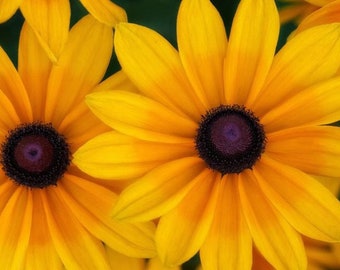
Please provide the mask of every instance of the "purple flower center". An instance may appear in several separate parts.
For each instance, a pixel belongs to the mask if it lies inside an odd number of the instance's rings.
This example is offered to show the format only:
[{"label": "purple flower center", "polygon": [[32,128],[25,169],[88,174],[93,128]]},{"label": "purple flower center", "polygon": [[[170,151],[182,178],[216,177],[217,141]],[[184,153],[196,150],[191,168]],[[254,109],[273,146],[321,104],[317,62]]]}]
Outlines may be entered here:
[{"label": "purple flower center", "polygon": [[1,146],[1,160],[2,168],[7,176],[18,184],[33,188],[43,188],[52,185],[56,185],[58,181],[66,171],[70,163],[70,156],[69,147],[64,137],[55,130],[51,124],[47,124],[34,122],[35,123],[23,124],[10,131]]},{"label": "purple flower center", "polygon": [[250,111],[243,107],[236,105],[222,105],[208,111],[202,118],[197,133],[195,141],[197,150],[199,155],[211,169],[221,172],[222,174],[235,173],[239,173],[246,169],[251,168],[260,157],[264,150],[266,141],[264,130],[257,117]]}]

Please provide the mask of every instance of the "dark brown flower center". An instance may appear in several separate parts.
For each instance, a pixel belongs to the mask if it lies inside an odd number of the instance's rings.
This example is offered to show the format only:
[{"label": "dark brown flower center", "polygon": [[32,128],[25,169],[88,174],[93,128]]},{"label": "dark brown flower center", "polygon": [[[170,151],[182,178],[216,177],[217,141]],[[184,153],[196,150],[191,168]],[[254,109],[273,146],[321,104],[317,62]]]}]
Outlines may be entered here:
[{"label": "dark brown flower center", "polygon": [[200,156],[207,164],[211,169],[219,171],[223,174],[234,173],[239,173],[246,169],[250,169],[260,157],[264,150],[266,141],[264,130],[257,117],[250,111],[243,107],[236,105],[229,106],[227,105],[222,105],[208,111],[202,118],[196,136],[196,148]]},{"label": "dark brown flower center", "polygon": [[10,178],[19,184],[34,188],[43,188],[52,185],[56,185],[58,180],[62,177],[70,163],[70,154],[69,147],[64,137],[61,135],[49,124],[35,123],[25,124],[19,126],[13,130],[9,131],[5,141],[3,142],[1,152],[1,161],[5,174]]}]

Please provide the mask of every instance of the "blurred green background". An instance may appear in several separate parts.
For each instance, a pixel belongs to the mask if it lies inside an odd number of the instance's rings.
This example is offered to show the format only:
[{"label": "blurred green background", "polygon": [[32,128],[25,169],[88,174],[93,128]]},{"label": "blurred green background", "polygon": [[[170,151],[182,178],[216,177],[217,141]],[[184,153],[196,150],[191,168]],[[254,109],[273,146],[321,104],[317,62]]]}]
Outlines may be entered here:
[{"label": "blurred green background", "polygon": [[[141,24],[157,31],[165,37],[176,47],[176,22],[177,10],[181,0],[117,0],[112,2],[116,2],[126,10],[130,22]],[[12,60],[15,65],[17,65],[17,53],[19,36],[21,27],[24,20],[20,12],[19,10],[10,20],[3,24],[0,24],[0,44],[4,49]],[[219,11],[224,21],[228,33],[229,33],[233,16],[237,7],[239,0],[211,0]],[[71,21],[71,26],[87,13],[78,0],[70,0],[72,10]],[[289,33],[296,27],[291,23],[282,27],[279,40],[278,49],[284,44]],[[120,69],[117,59],[114,54],[107,72],[106,77],[112,74],[116,71]],[[183,270],[195,269],[199,262],[198,255],[183,265]]]}]

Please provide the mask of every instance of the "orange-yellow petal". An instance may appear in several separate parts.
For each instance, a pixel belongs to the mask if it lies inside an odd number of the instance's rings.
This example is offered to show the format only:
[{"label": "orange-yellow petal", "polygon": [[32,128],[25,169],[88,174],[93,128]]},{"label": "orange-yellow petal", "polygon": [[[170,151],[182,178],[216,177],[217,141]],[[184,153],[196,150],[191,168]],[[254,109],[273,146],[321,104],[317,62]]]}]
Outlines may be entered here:
[{"label": "orange-yellow petal", "polygon": [[41,194],[45,190],[34,189],[30,192],[32,192],[33,205],[34,205],[32,216],[32,224],[30,234],[30,239],[29,244],[27,250],[25,262],[25,269],[30,270],[44,270],[48,269],[59,270],[65,269],[56,251],[51,239],[50,233],[48,229],[46,215],[43,208],[43,203],[41,198]]},{"label": "orange-yellow petal", "polygon": [[95,0],[97,1],[89,0],[80,0],[80,1],[89,12],[91,14],[99,21],[111,27],[114,27],[117,23],[122,22],[126,22],[127,20],[127,16],[125,10],[111,1],[109,0]]},{"label": "orange-yellow petal", "polygon": [[221,105],[224,96],[223,89],[223,64],[227,43],[227,39],[223,22],[217,10],[209,0],[199,0],[195,1],[185,0],[181,2],[178,14],[177,23],[177,38],[179,50],[179,54],[187,75],[197,95],[200,99],[207,109]]},{"label": "orange-yellow petal", "polygon": [[208,177],[211,177],[211,173],[205,169],[203,162],[199,158],[189,157],[169,162],[152,170],[136,182],[127,187],[120,195],[118,200],[113,209],[113,216],[118,219],[137,220],[151,220],[165,214],[178,205],[178,204],[188,192],[196,182]]},{"label": "orange-yellow petal", "polygon": [[121,132],[144,140],[159,142],[179,143],[192,141],[197,129],[197,124],[189,119],[175,113],[161,104],[141,95],[129,92],[121,91],[105,91],[101,92],[97,92],[87,96],[86,101],[96,116],[100,118],[104,123]]},{"label": "orange-yellow petal", "polygon": [[330,1],[332,2],[325,0],[330,3],[326,5],[312,13],[308,16],[299,24],[297,29],[294,31],[294,35],[295,35],[307,29],[318,25],[332,23],[336,22],[340,22],[340,1]]},{"label": "orange-yellow petal", "polygon": [[142,259],[138,258],[129,257],[120,253],[119,253],[108,247],[105,247],[109,263],[110,263],[111,269],[118,269],[141,270],[145,270],[145,267],[146,261]]},{"label": "orange-yellow petal", "polygon": [[110,213],[117,196],[108,189],[96,184],[73,175],[67,174],[63,182],[59,184],[59,188],[55,191],[69,208],[73,214],[88,231],[97,238],[113,249],[128,256],[135,257],[152,257],[156,255],[154,240],[155,225],[151,222],[141,223],[123,223],[111,218]]},{"label": "orange-yellow petal", "polygon": [[338,121],[340,118],[340,77],[335,77],[334,79],[330,79],[320,83],[317,83],[305,89],[292,94],[284,100],[277,106],[273,108],[261,117],[261,123],[265,126],[266,132],[270,132],[292,127],[302,126],[321,125],[332,123]]},{"label": "orange-yellow petal", "polygon": [[28,23],[34,31],[39,41],[49,57],[54,62],[56,62],[66,42],[69,29],[70,17],[70,5],[69,0],[55,0],[51,1],[41,0],[23,0],[20,6],[20,10]]},{"label": "orange-yellow petal", "polygon": [[196,254],[202,245],[210,229],[216,207],[217,196],[219,191],[220,181],[220,175],[213,173],[211,170],[209,176],[199,179],[183,199],[177,207],[167,214],[160,218],[156,233],[156,244],[161,261],[168,266],[175,266],[181,264]]},{"label": "orange-yellow petal", "polygon": [[110,59],[113,47],[113,33],[111,28],[95,20],[92,16],[88,15],[81,19],[70,31],[68,40],[57,64],[52,68],[47,91],[46,104],[46,121],[50,121],[57,127],[73,107],[84,101],[84,97],[92,90],[94,86],[98,84],[104,75]]},{"label": "orange-yellow petal", "polygon": [[[244,214],[255,245],[267,261],[276,269],[306,269],[307,261],[303,243],[300,236],[292,227],[270,203],[266,198],[260,188],[251,170],[247,170],[240,175],[239,180],[239,186],[242,209]],[[268,177],[268,181],[272,178]],[[282,179],[277,180],[282,181]]]},{"label": "orange-yellow petal", "polygon": [[267,135],[268,143],[266,147],[266,152],[273,158],[283,163],[299,169],[309,174],[321,175],[333,177],[340,177],[340,165],[338,161],[340,154],[340,146],[339,142],[340,134],[340,127],[322,126],[317,127],[309,127],[288,129],[269,134]]},{"label": "orange-yellow petal", "polygon": [[0,89],[7,97],[12,104],[19,117],[22,122],[32,122],[32,114],[30,102],[26,91],[22,81],[18,74],[17,70],[4,50],[0,46]]},{"label": "orange-yellow petal", "polygon": [[13,16],[17,9],[19,8],[20,4],[23,0],[0,0],[0,23],[2,23],[6,21]]},{"label": "orange-yellow petal", "polygon": [[33,116],[34,120],[44,121],[43,116],[45,108],[46,92],[47,84],[52,63],[38,41],[31,27],[26,22],[23,26],[20,35],[18,55],[18,71],[27,91],[33,110]]},{"label": "orange-yellow petal", "polygon": [[279,19],[276,7],[274,1],[258,0],[259,1],[249,0],[245,0],[240,2],[239,6],[233,20],[229,41],[225,63],[225,84],[224,89],[227,103],[232,104],[243,104],[251,102],[262,87],[269,69],[271,65],[275,51],[279,30]]},{"label": "orange-yellow petal", "polygon": [[252,259],[252,241],[250,233],[241,210],[240,199],[238,195],[239,191],[237,185],[238,177],[234,174],[226,176],[220,179],[221,185],[219,193],[213,222],[210,230],[200,252],[201,262],[205,270],[227,269],[240,270],[251,269]]},{"label": "orange-yellow petal", "polygon": [[74,155],[73,161],[80,169],[89,174],[98,178],[119,180],[133,178],[141,176],[154,167],[167,161],[183,157],[195,156],[195,150],[192,144],[173,144],[155,143],[143,141],[113,131],[102,134],[84,144]]},{"label": "orange-yellow petal", "polygon": [[288,41],[275,57],[263,90],[258,95],[256,100],[252,106],[253,111],[256,112],[257,116],[261,116],[276,107],[296,93],[316,83],[329,79],[336,74],[340,66],[340,62],[336,60],[340,58],[340,37],[339,39],[340,24],[328,24],[314,27],[304,31]]},{"label": "orange-yellow petal", "polygon": [[27,247],[28,247],[32,220],[32,212],[33,206],[31,193],[29,189],[22,187],[18,187],[12,194],[4,208],[2,210],[0,216],[0,231],[1,229],[0,240],[1,268],[6,269],[21,269],[25,259]]},{"label": "orange-yellow petal", "polygon": [[186,76],[181,62],[178,53],[166,39],[151,29],[138,25],[126,23],[121,23],[116,26],[115,38],[114,39],[116,53],[123,70],[137,87],[147,96],[163,104],[179,114],[186,114],[195,120],[199,120],[201,114],[205,109],[191,87]]},{"label": "orange-yellow petal", "polygon": [[134,92],[138,92],[138,89],[135,84],[132,83],[125,73],[121,70],[120,70],[107,78],[94,88],[93,92],[98,92],[102,91],[113,90],[117,89],[121,90]]},{"label": "orange-yellow petal", "polygon": [[20,120],[14,107],[12,103],[4,93],[0,90],[0,116],[1,114],[0,121],[0,136],[5,137],[8,133],[8,131],[13,129],[18,125],[20,124]]},{"label": "orange-yellow petal", "polygon": [[262,155],[260,162],[254,168],[254,173],[263,192],[266,196],[288,222],[297,230],[301,233],[311,238],[323,241],[340,241],[340,204],[336,197],[326,188],[316,180],[300,171],[271,159],[270,156]]},{"label": "orange-yellow petal", "polygon": [[51,187],[43,193],[41,193],[43,205],[47,220],[47,225],[51,235],[52,242],[66,269],[99,269],[110,270],[102,243],[88,232],[80,223],[72,213],[66,204],[60,197],[57,191],[58,187]]}]

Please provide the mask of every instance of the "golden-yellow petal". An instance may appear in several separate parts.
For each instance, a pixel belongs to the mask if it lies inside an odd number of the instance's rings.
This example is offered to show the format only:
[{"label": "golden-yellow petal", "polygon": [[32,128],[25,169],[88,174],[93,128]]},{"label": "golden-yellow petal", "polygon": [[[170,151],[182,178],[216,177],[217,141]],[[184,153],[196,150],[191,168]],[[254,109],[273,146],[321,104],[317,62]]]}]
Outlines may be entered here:
[{"label": "golden-yellow petal", "polygon": [[103,92],[97,92],[87,96],[86,101],[96,116],[100,118],[104,123],[121,132],[131,136],[150,141],[163,142],[172,142],[176,143],[192,141],[197,129],[197,124],[189,119],[175,113],[170,110],[161,104],[141,95],[129,92],[119,91],[105,91]]},{"label": "golden-yellow petal", "polygon": [[55,0],[51,1],[41,0],[23,0],[20,6],[20,10],[28,23],[34,31],[39,41],[49,57],[54,62],[56,62],[64,46],[67,39],[69,29],[70,17],[70,5],[69,0]]},{"label": "golden-yellow petal", "polygon": [[[239,186],[242,209],[255,245],[267,261],[276,269],[306,269],[307,265],[306,255],[301,237],[292,227],[270,203],[266,198],[260,188],[251,170],[247,170],[241,174],[238,182]],[[277,180],[282,181],[282,179]]]},{"label": "golden-yellow petal", "polygon": [[63,182],[59,184],[59,188],[55,191],[65,203],[69,207],[73,214],[88,231],[97,238],[113,249],[128,256],[145,258],[148,257],[154,257],[156,253],[155,249],[154,238],[155,227],[152,222],[138,223],[123,223],[111,218],[110,213],[113,206],[116,200],[116,195],[108,189],[79,177],[68,174],[66,174]]},{"label": "golden-yellow petal", "polygon": [[340,55],[340,37],[339,39],[340,24],[330,24],[318,26],[312,28],[304,31],[288,41],[275,57],[263,90],[259,94],[256,100],[252,106],[254,111],[259,117],[271,110],[296,93],[314,84],[329,79],[336,74],[340,66],[340,62],[336,60]]},{"label": "golden-yellow petal", "polygon": [[206,170],[203,163],[199,158],[190,157],[176,160],[165,164],[154,169],[141,178],[136,182],[127,187],[120,195],[117,202],[114,207],[113,212],[113,217],[120,219],[126,219],[130,221],[141,220],[151,220],[165,214],[178,205],[178,204],[188,192],[196,182],[207,177],[211,177],[211,172]]},{"label": "golden-yellow petal", "polygon": [[45,108],[46,92],[47,84],[52,63],[36,37],[31,27],[25,22],[22,28],[20,36],[18,55],[18,72],[26,88],[33,110],[33,116],[34,120],[44,121],[43,116]]},{"label": "golden-yellow petal", "polygon": [[18,187],[11,195],[0,215],[0,229],[2,233],[0,235],[1,268],[6,269],[21,269],[25,259],[27,247],[28,247],[32,220],[32,208],[33,210],[32,198],[30,190],[23,187]]},{"label": "golden-yellow petal", "polygon": [[340,22],[340,1],[329,1],[325,0],[330,3],[326,5],[312,13],[302,21],[294,32],[294,36],[295,35],[307,29],[318,25],[332,23],[336,22]]},{"label": "golden-yellow petal", "polygon": [[95,0],[97,1],[89,0],[80,0],[80,1],[85,7],[89,12],[91,14],[98,20],[103,23],[106,24],[111,27],[114,27],[117,23],[122,22],[126,22],[127,20],[127,16],[125,10],[111,1],[109,0]]},{"label": "golden-yellow petal", "polygon": [[68,207],[60,197],[56,191],[57,187],[51,187],[42,194],[42,201],[46,215],[48,228],[51,234],[52,242],[66,269],[98,269],[109,270],[110,268],[106,259],[104,249],[101,241],[92,236],[80,223],[72,213]]},{"label": "golden-yellow petal", "polygon": [[273,158],[283,163],[299,169],[309,174],[322,175],[332,177],[340,177],[340,165],[337,158],[340,156],[340,146],[339,142],[340,134],[340,128],[329,126],[314,127],[294,128],[271,133],[267,135],[268,141],[266,148],[266,152]]},{"label": "golden-yellow petal", "polygon": [[30,102],[26,91],[22,81],[17,72],[15,67],[8,56],[0,46],[0,89],[7,97],[12,104],[17,114],[22,122],[32,122],[32,112]]},{"label": "golden-yellow petal", "polygon": [[227,269],[240,270],[251,269],[252,259],[252,241],[250,233],[241,210],[240,199],[238,195],[239,191],[238,190],[237,181],[239,180],[236,174],[231,174],[220,179],[221,185],[219,193],[213,222],[210,230],[200,252],[201,262],[205,270]]},{"label": "golden-yellow petal", "polygon": [[0,0],[0,23],[2,23],[8,20],[16,11],[19,8],[20,4],[23,0],[14,0],[8,1],[10,0]]},{"label": "golden-yellow petal", "polygon": [[15,109],[12,104],[12,103],[4,93],[0,90],[0,116],[1,114],[0,121],[0,135],[3,139],[8,133],[8,131],[14,129],[19,123],[20,125],[20,120]]},{"label": "golden-yellow petal", "polygon": [[141,92],[168,107],[172,110],[180,114],[186,114],[195,120],[199,120],[201,114],[206,110],[192,89],[185,74],[184,69],[180,60],[178,53],[166,39],[154,31],[145,27],[133,24],[125,23],[121,23],[116,26],[116,30],[114,40],[116,53],[123,70],[127,74],[131,81],[137,85]]},{"label": "golden-yellow petal", "polygon": [[46,101],[46,121],[50,121],[57,127],[73,107],[81,102],[84,102],[85,95],[92,91],[93,87],[98,84],[104,75],[110,59],[113,47],[112,28],[100,23],[90,15],[81,19],[70,31],[68,40],[62,53],[58,61],[58,64],[53,66],[49,80]]},{"label": "golden-yellow petal", "polygon": [[185,0],[181,2],[178,14],[177,23],[177,39],[179,50],[179,54],[187,75],[197,95],[200,99],[207,109],[221,105],[224,96],[223,89],[223,62],[226,50],[227,43],[227,39],[223,22],[217,10],[209,0],[199,0],[195,1]]},{"label": "golden-yellow petal", "polygon": [[225,94],[227,103],[232,104],[240,104],[251,103],[263,85],[272,62],[275,51],[279,30],[279,19],[276,7],[274,1],[258,0],[259,1],[249,0],[240,1],[240,3],[234,18],[230,35],[225,64]]},{"label": "golden-yellow petal", "polygon": [[278,162],[263,154],[260,161],[254,168],[254,173],[263,192],[271,202],[292,226],[301,233],[311,238],[323,241],[340,241],[340,204],[336,197],[324,186],[311,177],[296,169]]},{"label": "golden-yellow petal", "polygon": [[141,176],[152,168],[164,162],[184,157],[195,156],[195,150],[192,144],[169,144],[148,142],[139,140],[129,136],[112,131],[98,136],[89,141],[77,150],[74,156],[73,162],[81,169],[85,172],[95,177],[107,179],[129,179]]},{"label": "golden-yellow petal", "polygon": [[323,125],[335,122],[340,119],[340,77],[335,77],[334,79],[330,79],[323,82],[314,84],[306,89],[291,94],[291,96],[280,102],[280,105],[273,108],[261,117],[261,123],[265,126],[266,132],[271,132],[287,128],[301,126]]},{"label": "golden-yellow petal", "polygon": [[47,224],[46,213],[44,212],[43,203],[41,197],[41,193],[45,191],[41,189],[31,189],[33,202],[32,224],[30,234],[30,238],[25,260],[25,269],[30,270],[44,270],[48,269],[59,270],[65,269],[57,253],[53,244]]},{"label": "golden-yellow petal", "polygon": [[120,70],[107,78],[94,88],[93,92],[98,92],[102,91],[113,90],[117,89],[121,90],[134,92],[138,92],[138,89],[136,85],[132,83],[125,73],[121,70]]},{"label": "golden-yellow petal", "polygon": [[210,176],[199,179],[188,193],[176,208],[161,218],[158,225],[156,233],[156,244],[161,261],[168,266],[175,266],[181,264],[196,254],[202,245],[210,229],[216,207],[217,196],[219,191],[220,181],[220,175],[211,172]]}]

